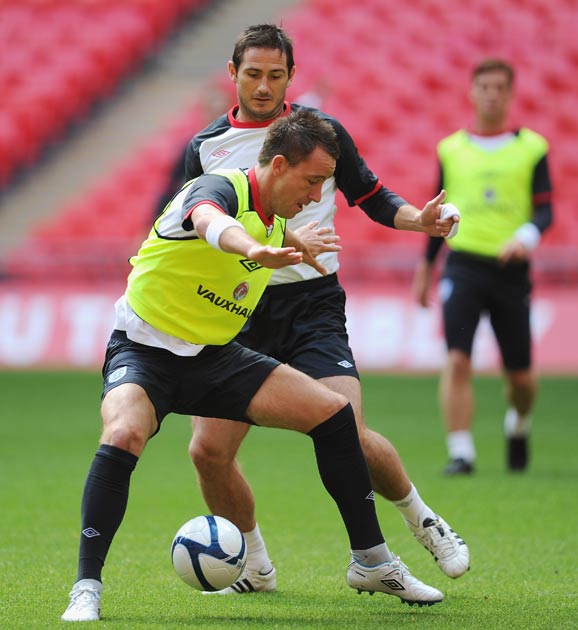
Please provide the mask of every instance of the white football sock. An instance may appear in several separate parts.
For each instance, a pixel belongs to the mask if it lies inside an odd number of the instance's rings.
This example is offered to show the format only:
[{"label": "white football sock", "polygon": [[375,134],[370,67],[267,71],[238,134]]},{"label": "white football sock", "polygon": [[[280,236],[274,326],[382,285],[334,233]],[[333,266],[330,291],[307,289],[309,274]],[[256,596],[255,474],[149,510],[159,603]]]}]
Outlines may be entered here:
[{"label": "white football sock", "polygon": [[246,568],[264,573],[266,573],[271,570],[272,564],[267,552],[264,540],[261,534],[258,524],[252,531],[243,533],[247,546],[248,555]]},{"label": "white football sock", "polygon": [[435,519],[436,515],[424,502],[421,498],[414,485],[412,484],[410,493],[403,499],[392,502],[402,514],[408,525],[413,529],[422,528],[424,519],[429,518]]},{"label": "white football sock", "polygon": [[371,548],[360,550],[351,550],[351,557],[364,566],[371,567],[395,560],[395,557],[388,548],[386,542]]},{"label": "white football sock", "polygon": [[447,433],[446,442],[450,459],[462,459],[470,463],[475,462],[476,454],[472,435],[469,430],[461,430]]},{"label": "white football sock", "polygon": [[509,408],[506,412],[504,420],[504,432],[507,437],[519,437],[528,436],[530,429],[530,416],[522,416],[513,408]]}]

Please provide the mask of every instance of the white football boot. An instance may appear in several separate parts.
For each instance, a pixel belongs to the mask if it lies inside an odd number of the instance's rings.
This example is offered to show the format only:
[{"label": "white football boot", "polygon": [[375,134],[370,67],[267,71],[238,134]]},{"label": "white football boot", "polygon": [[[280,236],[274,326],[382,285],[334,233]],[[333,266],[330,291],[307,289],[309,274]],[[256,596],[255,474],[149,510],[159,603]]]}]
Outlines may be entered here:
[{"label": "white football boot", "polygon": [[406,520],[406,524],[413,533],[415,537],[433,556],[440,569],[448,576],[455,579],[464,574],[470,567],[470,556],[468,547],[462,538],[440,517],[436,515],[436,519],[428,518],[424,519],[422,526],[417,528]]},{"label": "white football boot", "polygon": [[371,567],[367,567],[354,560],[350,563],[347,573],[347,583],[352,588],[357,589],[358,593],[367,592],[371,594],[375,592],[381,592],[399,597],[403,603],[410,605],[416,604],[421,607],[425,605],[429,606],[443,601],[443,594],[435,588],[429,586],[412,576],[407,566],[397,557],[392,561]]},{"label": "white football boot", "polygon": [[101,582],[91,579],[82,579],[75,583],[70,593],[70,602],[68,607],[61,617],[62,621],[96,621],[100,619],[100,601],[102,586]]},{"label": "white football boot", "polygon": [[206,595],[219,595],[244,594],[258,592],[271,592],[276,590],[276,571],[273,566],[268,572],[262,574],[259,570],[245,568],[240,578],[229,587],[216,591],[202,591]]}]

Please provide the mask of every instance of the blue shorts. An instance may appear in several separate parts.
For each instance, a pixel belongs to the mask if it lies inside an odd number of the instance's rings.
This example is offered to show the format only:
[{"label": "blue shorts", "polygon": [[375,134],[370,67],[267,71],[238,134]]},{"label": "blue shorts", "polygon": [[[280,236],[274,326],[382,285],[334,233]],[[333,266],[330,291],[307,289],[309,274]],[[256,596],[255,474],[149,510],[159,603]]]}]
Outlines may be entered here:
[{"label": "blue shorts", "polygon": [[316,279],[268,287],[249,320],[235,340],[249,348],[272,357],[316,379],[325,377],[346,375],[359,378],[352,351],[350,347],[346,328],[345,293],[335,274]]},{"label": "blue shorts", "polygon": [[532,287],[527,263],[504,265],[490,259],[484,259],[457,252],[451,252],[448,257],[440,284],[440,295],[443,305],[444,329],[448,349],[460,349],[470,357],[474,337],[481,315],[487,313],[499,346],[504,367],[509,370],[517,370],[528,369],[531,364],[530,300]]},{"label": "blue shorts", "polygon": [[103,396],[114,387],[124,383],[134,383],[142,386],[155,408],[159,425],[168,413],[224,418],[255,424],[245,414],[250,402],[270,373],[278,366],[279,362],[248,349],[233,341],[223,346],[207,346],[196,356],[192,357],[176,355],[166,350],[139,344],[128,339],[125,332],[114,330],[108,344],[102,372],[104,380]]}]

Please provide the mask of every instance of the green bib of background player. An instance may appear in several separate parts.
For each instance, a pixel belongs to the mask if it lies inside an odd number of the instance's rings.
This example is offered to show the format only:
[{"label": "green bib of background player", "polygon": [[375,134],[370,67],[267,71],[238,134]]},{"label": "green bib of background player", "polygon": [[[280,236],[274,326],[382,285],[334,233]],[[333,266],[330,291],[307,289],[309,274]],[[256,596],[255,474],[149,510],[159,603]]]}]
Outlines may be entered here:
[{"label": "green bib of background player", "polygon": [[[235,337],[253,311],[266,287],[272,271],[253,261],[219,251],[182,226],[184,217],[183,202],[194,180],[185,185],[155,222],[147,239],[142,245],[137,255],[130,259],[133,269],[129,276],[126,294],[128,302],[137,315],[159,331],[195,344],[224,345]],[[235,217],[252,237],[260,243],[277,247],[282,246],[286,221],[276,216],[272,225],[267,227],[258,214],[250,205],[249,183],[245,172],[236,169],[213,172],[227,178],[233,184],[238,202],[238,210]]]},{"label": "green bib of background player", "polygon": [[446,242],[452,250],[484,256],[497,257],[503,245],[512,238],[516,230],[531,219],[533,213],[532,196],[532,176],[535,166],[548,150],[547,141],[537,133],[524,128],[507,143],[493,151],[482,150],[470,141],[468,134],[462,129],[440,142],[438,152],[444,175],[444,187],[447,193],[447,200],[460,208],[461,218],[459,231],[455,238]]}]

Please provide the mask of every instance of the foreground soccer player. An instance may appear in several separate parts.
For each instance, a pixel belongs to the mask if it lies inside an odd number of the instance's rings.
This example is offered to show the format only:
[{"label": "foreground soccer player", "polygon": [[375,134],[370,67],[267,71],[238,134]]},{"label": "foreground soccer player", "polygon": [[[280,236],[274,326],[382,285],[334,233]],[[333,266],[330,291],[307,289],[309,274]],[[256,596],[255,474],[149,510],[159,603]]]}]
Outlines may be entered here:
[{"label": "foreground soccer player", "polygon": [[[329,252],[321,258],[329,273],[324,277],[311,267],[302,264],[275,271],[261,303],[237,339],[243,345],[271,356],[304,372],[347,398],[353,406],[360,439],[375,491],[395,504],[415,538],[430,552],[443,572],[454,579],[469,569],[469,551],[463,540],[422,499],[407,474],[395,448],[385,437],[367,427],[363,418],[361,385],[346,330],[345,293],[337,278],[339,264],[336,252]],[[193,178],[217,168],[241,167],[255,162],[269,125],[278,118],[303,109],[302,105],[285,102],[286,91],[295,74],[292,43],[284,30],[271,23],[248,27],[236,42],[228,70],[237,90],[238,104],[195,136],[189,146],[186,177]],[[232,427],[228,421],[197,417],[190,446],[190,453],[197,470],[203,495],[210,511],[234,522],[246,536],[249,552],[247,568],[239,581],[219,594],[228,594],[275,590],[276,570],[272,565],[255,517],[255,500],[251,489],[236,462],[236,454],[250,427],[239,423]],[[325,226],[332,226],[336,209],[336,191],[340,190],[351,205],[358,204],[367,215],[386,227],[408,230],[429,231],[431,236],[441,236],[436,230],[415,221],[418,211],[380,183],[359,155],[351,137],[339,122],[326,114],[317,112],[335,128],[340,148],[335,173],[324,185],[320,199],[310,204],[304,212],[290,222],[292,229],[315,219]],[[440,204],[444,195],[439,195],[432,203]]]},{"label": "foreground soccer player", "polygon": [[[333,127],[311,112],[302,110],[280,120],[270,127],[256,166],[247,170],[235,169],[202,176],[183,187],[160,217],[134,259],[126,291],[116,304],[115,328],[108,344],[103,370],[104,388],[101,410],[103,428],[99,446],[88,474],[83,492],[78,574],[63,621],[90,621],[100,619],[101,574],[108,551],[127,508],[130,477],[149,439],[158,432],[167,413],[215,415],[240,422],[299,431],[312,437],[321,481],[338,506],[349,537],[352,559],[347,574],[348,585],[363,591],[379,591],[397,596],[408,604],[430,605],[443,600],[443,593],[417,580],[386,546],[377,520],[371,482],[357,434],[353,411],[347,399],[295,369],[231,341],[258,304],[273,269],[306,262],[324,276],[326,269],[314,258],[322,252],[339,251],[338,239],[326,228],[315,229],[311,224],[294,233],[286,227],[286,220],[295,216],[311,201],[319,200],[323,183],[333,176],[340,150]],[[439,220],[439,204],[430,203],[416,219],[443,234],[448,232],[451,222]]]}]

